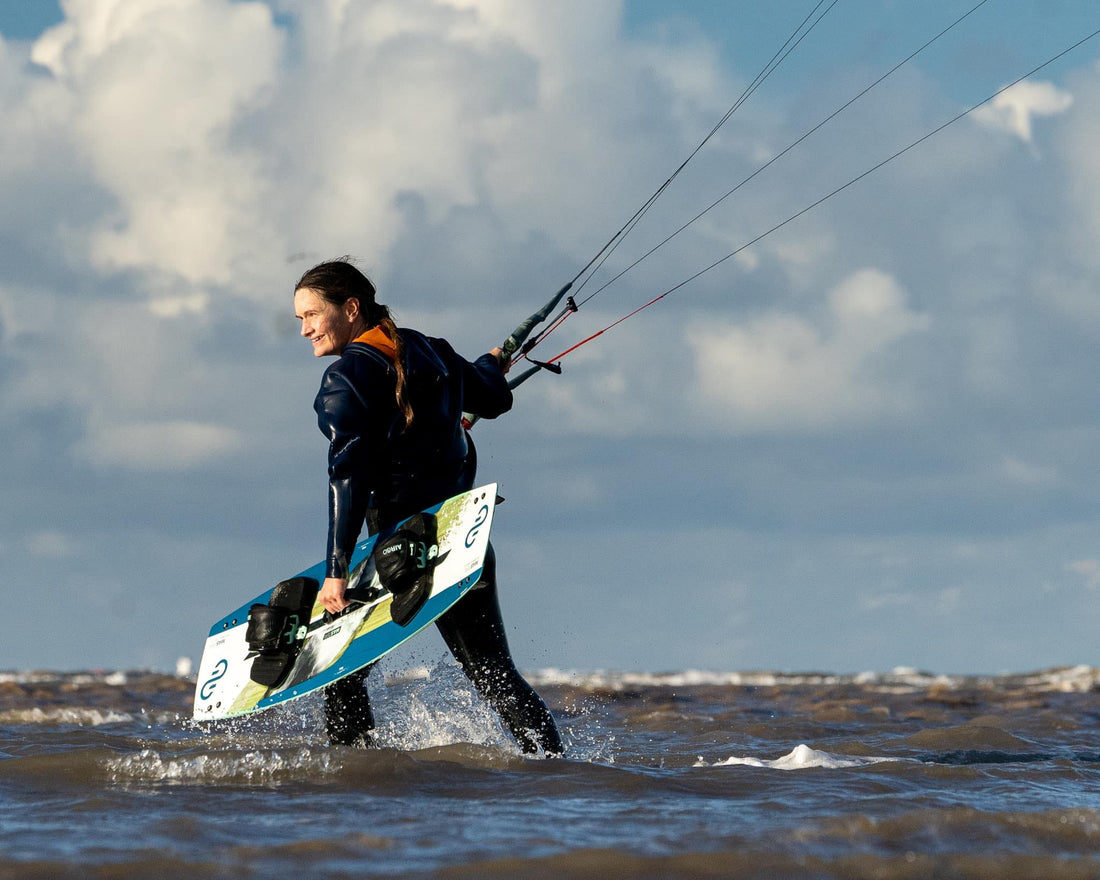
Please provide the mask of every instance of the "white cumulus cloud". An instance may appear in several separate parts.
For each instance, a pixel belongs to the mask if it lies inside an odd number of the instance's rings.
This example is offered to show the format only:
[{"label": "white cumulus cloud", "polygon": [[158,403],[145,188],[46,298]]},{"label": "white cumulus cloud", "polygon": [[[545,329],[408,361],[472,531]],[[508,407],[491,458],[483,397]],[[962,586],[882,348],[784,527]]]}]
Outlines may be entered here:
[{"label": "white cumulus cloud", "polygon": [[1054,116],[1065,112],[1073,103],[1073,96],[1049,82],[1025,80],[999,94],[990,102],[974,111],[975,118],[990,127],[1011,133],[1027,143],[1032,143],[1034,118]]},{"label": "white cumulus cloud", "polygon": [[137,268],[173,273],[192,282],[230,280],[248,243],[274,236],[261,233],[268,221],[262,203],[268,183],[258,151],[235,136],[242,120],[273,87],[283,40],[267,6],[260,3],[229,3],[224,0],[65,0],[66,21],[46,32],[34,45],[32,58],[53,74],[52,90],[67,97],[64,129],[73,142],[74,153],[86,160],[94,182],[113,200],[115,210],[96,219],[87,230],[89,259],[101,271]]},{"label": "white cumulus cloud", "polygon": [[892,277],[875,269],[859,270],[829,293],[826,318],[818,324],[803,314],[771,313],[742,326],[727,322],[694,326],[687,337],[694,351],[701,405],[744,430],[831,427],[851,420],[860,421],[903,410],[909,403],[903,391],[890,383],[890,371],[870,369],[871,363],[879,364],[894,342],[928,327],[929,318],[908,308],[904,292]]},{"label": "white cumulus cloud", "polygon": [[141,471],[179,471],[207,465],[214,459],[238,450],[243,445],[240,435],[236,430],[219,425],[184,421],[166,421],[109,425],[92,430],[83,442],[79,451],[86,459],[99,466],[116,467]]}]

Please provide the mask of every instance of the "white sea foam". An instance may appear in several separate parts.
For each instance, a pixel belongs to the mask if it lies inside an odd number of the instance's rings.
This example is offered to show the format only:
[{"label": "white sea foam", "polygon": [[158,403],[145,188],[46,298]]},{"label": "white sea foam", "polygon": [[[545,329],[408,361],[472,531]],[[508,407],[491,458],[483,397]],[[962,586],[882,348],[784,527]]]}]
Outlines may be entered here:
[{"label": "white sea foam", "polygon": [[93,727],[98,726],[131,722],[135,719],[131,714],[114,710],[89,707],[33,707],[29,708],[13,709],[0,711],[0,724],[24,725],[37,724],[49,724]]},{"label": "white sea foam", "polygon": [[771,760],[749,757],[732,757],[710,764],[700,757],[694,766],[699,767],[740,766],[788,771],[818,768],[829,769],[857,768],[887,762],[895,762],[901,760],[897,758],[862,756],[838,755],[814,749],[805,744],[800,744],[792,752],[779,758]]},{"label": "white sea foam", "polygon": [[1090,691],[1100,689],[1100,668],[1091,667],[1086,665],[1041,671],[1024,677],[1025,682],[1032,688],[1069,692],[1086,693]]},{"label": "white sea foam", "polygon": [[0,673],[0,683],[31,684],[51,684],[63,682],[70,685],[83,686],[102,684],[117,686],[126,684],[129,680],[129,674],[124,671],[99,671],[61,672],[37,670],[18,671],[10,670]]},{"label": "white sea foam", "polygon": [[851,683],[870,685],[878,684],[926,687],[932,684],[953,685],[961,682],[962,678],[918,672],[913,670],[896,670],[891,673],[875,673],[869,672],[852,675],[808,672],[794,673],[773,671],[719,672],[692,670],[657,673],[610,671],[583,671],[549,668],[527,673],[529,680],[536,685],[557,685],[596,689],[618,690],[642,687],[740,686],[747,687],[804,686],[833,686]]},{"label": "white sea foam", "polygon": [[682,687],[716,685],[720,686],[757,685],[768,685],[778,683],[778,673],[724,673],[693,670],[659,673],[608,671],[602,670],[588,671],[566,670],[548,668],[526,674],[533,685],[557,685],[593,689],[619,690],[651,686]]},{"label": "white sea foam", "polygon": [[1100,688],[1100,668],[1080,665],[1022,674],[982,675],[952,675],[933,673],[909,667],[898,667],[889,672],[866,671],[854,674],[796,673],[775,671],[719,672],[696,670],[651,673],[607,670],[565,670],[551,667],[524,673],[534,686],[566,686],[585,689],[619,691],[645,687],[693,687],[704,686],[757,687],[838,686],[852,684],[883,693],[906,693],[933,687],[952,689],[987,684],[1008,683],[1034,691],[1084,692]]},{"label": "white sea foam", "polygon": [[273,783],[288,776],[304,775],[312,779],[334,773],[340,768],[328,750],[316,751],[304,747],[289,753],[274,750],[235,752],[214,752],[185,757],[164,755],[154,749],[144,749],[137,753],[108,760],[106,764],[116,781],[205,782],[233,781],[264,785]]},{"label": "white sea foam", "polygon": [[35,671],[10,671],[0,673],[0,683],[29,684],[43,684],[54,683],[68,677],[58,673]]}]

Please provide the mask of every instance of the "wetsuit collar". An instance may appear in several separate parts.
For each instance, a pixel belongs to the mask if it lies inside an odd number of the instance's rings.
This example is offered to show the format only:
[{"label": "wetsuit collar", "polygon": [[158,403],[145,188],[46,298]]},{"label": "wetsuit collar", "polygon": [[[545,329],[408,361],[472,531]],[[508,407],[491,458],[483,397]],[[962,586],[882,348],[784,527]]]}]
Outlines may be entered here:
[{"label": "wetsuit collar", "polygon": [[366,344],[380,351],[384,354],[392,361],[396,361],[396,349],[393,343],[381,328],[381,325],[375,325],[354,339],[353,342]]}]

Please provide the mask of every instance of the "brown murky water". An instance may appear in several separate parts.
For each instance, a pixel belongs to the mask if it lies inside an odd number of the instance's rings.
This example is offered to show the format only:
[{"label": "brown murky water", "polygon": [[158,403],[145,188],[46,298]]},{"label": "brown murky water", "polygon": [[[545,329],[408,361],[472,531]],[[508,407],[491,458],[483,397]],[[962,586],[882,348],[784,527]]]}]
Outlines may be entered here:
[{"label": "brown murky water", "polygon": [[379,877],[546,877],[1067,878],[1100,878],[1100,670],[1080,668],[989,678],[932,676],[913,672],[856,676],[755,674],[592,675],[545,672],[531,676],[561,721],[570,754],[564,759],[524,759],[454,667],[441,661],[430,670],[371,677],[382,747],[367,752],[328,746],[320,732],[320,704],[311,698],[251,719],[204,730],[188,721],[193,681],[151,673],[0,673],[0,878],[15,877]]}]

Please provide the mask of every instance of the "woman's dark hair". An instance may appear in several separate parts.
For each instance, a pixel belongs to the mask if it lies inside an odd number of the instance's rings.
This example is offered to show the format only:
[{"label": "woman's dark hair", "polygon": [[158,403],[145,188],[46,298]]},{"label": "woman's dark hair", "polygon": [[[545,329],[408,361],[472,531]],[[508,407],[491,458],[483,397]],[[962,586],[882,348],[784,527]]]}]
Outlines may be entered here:
[{"label": "woman's dark hair", "polygon": [[350,299],[356,299],[368,328],[378,326],[395,347],[395,366],[397,378],[395,395],[398,407],[404,417],[406,430],[413,420],[413,410],[407,394],[407,384],[404,344],[387,306],[376,302],[376,287],[359,269],[352,265],[348,256],[339,259],[325,262],[311,268],[299,280],[293,290],[311,289],[328,302],[341,307]]}]

